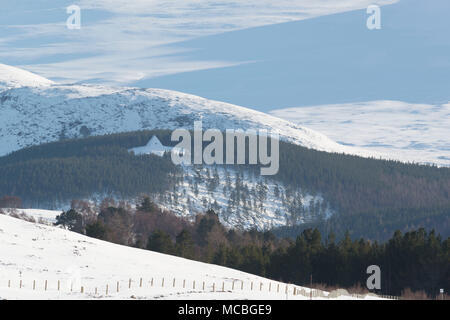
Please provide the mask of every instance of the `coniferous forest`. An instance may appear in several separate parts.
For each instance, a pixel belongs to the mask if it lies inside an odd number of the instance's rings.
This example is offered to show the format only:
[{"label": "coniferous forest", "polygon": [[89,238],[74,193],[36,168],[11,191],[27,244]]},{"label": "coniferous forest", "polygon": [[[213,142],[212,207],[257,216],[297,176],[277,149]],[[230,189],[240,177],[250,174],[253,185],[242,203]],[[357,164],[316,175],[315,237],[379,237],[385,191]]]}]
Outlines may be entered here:
[{"label": "coniferous forest", "polygon": [[173,175],[178,171],[168,157],[163,158],[153,155],[147,155],[135,156],[127,151],[130,147],[141,145],[145,145],[153,134],[160,133],[156,131],[151,133],[110,135],[77,140],[63,141],[27,148],[0,158],[0,194],[20,196],[25,205],[36,207],[48,207],[69,201],[75,198],[88,198],[94,195],[107,196],[113,196],[122,198],[135,196],[143,192],[148,193],[164,192],[174,184]]},{"label": "coniferous forest", "polygon": [[[387,241],[397,229],[405,232],[421,228],[432,229],[446,237],[450,235],[450,168],[442,168],[374,159],[316,151],[288,143],[280,142],[280,171],[273,179],[289,188],[299,188],[314,195],[321,195],[334,214],[328,219],[319,216],[317,220],[300,225],[291,225],[273,230],[277,236],[294,238],[305,229],[317,228],[325,238],[332,230],[340,241],[348,231],[352,239],[362,238],[381,241]],[[108,196],[125,199],[143,194],[159,195],[171,189],[180,179],[180,168],[172,164],[169,154],[162,158],[155,156],[135,156],[127,151],[131,148],[144,145],[155,134],[164,145],[175,145],[170,140],[170,132],[159,130],[115,134],[62,141],[26,148],[0,158],[0,196],[15,196],[21,198],[24,206],[45,208],[56,207],[73,199],[85,199],[95,196],[101,197]],[[244,170],[259,174],[259,166],[243,166]],[[244,198],[239,194],[246,189],[231,190],[236,200]]]},{"label": "coniferous forest", "polygon": [[395,230],[407,231],[423,227],[429,230],[433,228],[445,236],[450,236],[450,168],[443,168],[374,159],[368,159],[354,156],[324,153],[283,143],[280,143],[280,170],[277,177],[283,182],[293,185],[307,185],[310,190],[323,194],[330,204],[338,213],[326,221],[322,221],[312,224],[282,228],[275,232],[280,235],[294,237],[306,228],[317,227],[323,234],[327,234],[329,230],[333,230],[341,238],[348,230],[353,238],[364,237],[370,239],[387,240]]}]

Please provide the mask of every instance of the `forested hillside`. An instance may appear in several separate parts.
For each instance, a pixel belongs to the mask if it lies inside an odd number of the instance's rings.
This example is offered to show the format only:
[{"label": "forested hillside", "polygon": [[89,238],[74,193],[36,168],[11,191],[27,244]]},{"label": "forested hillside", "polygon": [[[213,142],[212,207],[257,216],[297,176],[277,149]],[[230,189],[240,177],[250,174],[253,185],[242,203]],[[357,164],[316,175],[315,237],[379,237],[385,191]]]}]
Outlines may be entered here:
[{"label": "forested hillside", "polygon": [[347,155],[324,153],[288,144],[280,143],[280,170],[277,176],[279,180],[292,186],[307,186],[309,191],[322,193],[324,197],[338,214],[334,215],[326,221],[321,221],[313,224],[283,228],[277,231],[278,234],[294,237],[307,227],[317,227],[325,234],[330,230],[334,230],[340,238],[348,229],[354,238],[363,237],[386,240],[397,229],[406,231],[421,227],[433,228],[446,236],[450,236],[450,168],[412,164],[406,164],[402,162],[370,159]]},{"label": "forested hillside", "polygon": [[109,196],[126,199],[147,193],[161,205],[182,215],[214,209],[229,227],[241,228],[244,224],[262,229],[283,225],[274,232],[279,235],[295,237],[306,228],[317,227],[325,236],[333,230],[339,240],[348,230],[352,238],[365,237],[369,239],[387,240],[397,229],[405,232],[422,227],[433,228],[444,236],[450,236],[450,169],[321,152],[286,143],[280,142],[280,169],[278,175],[268,178],[259,176],[259,166],[196,166],[188,169],[174,166],[168,154],[163,158],[155,156],[135,156],[129,153],[128,149],[146,144],[152,135],[157,135],[164,145],[172,145],[169,131],[141,131],[73,140],[66,140],[23,149],[0,158],[0,195],[19,196],[26,206],[54,207],[63,202],[68,203],[73,199]]},{"label": "forested hillside", "polygon": [[146,143],[152,135],[160,132],[141,132],[132,134],[110,135],[99,137],[92,137],[84,139],[63,141],[27,148],[0,158],[0,194],[6,194],[21,197],[25,206],[46,206],[53,207],[73,199],[88,198],[94,195],[120,197],[132,197],[142,193],[155,193],[167,191],[173,185],[177,169],[169,159],[151,155],[134,156],[128,152],[127,148]]}]

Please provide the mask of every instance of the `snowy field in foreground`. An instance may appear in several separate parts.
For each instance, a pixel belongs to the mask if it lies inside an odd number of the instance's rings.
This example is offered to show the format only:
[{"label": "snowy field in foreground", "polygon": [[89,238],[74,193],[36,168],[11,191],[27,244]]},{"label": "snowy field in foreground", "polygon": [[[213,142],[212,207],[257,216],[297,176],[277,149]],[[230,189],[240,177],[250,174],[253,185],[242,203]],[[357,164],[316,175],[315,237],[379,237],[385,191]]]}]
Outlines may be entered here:
[{"label": "snowy field in foreground", "polygon": [[[296,299],[303,300],[308,299],[309,289],[298,287],[304,294],[293,295],[294,286],[277,282],[228,268],[193,261],[149,251],[122,246],[94,239],[59,228],[32,223],[4,215],[0,215],[0,299],[269,299]],[[351,296],[341,296],[336,299],[357,299]],[[322,297],[313,297],[317,299],[327,299],[328,292]],[[377,299],[373,296],[366,296],[365,299]],[[60,291],[58,291],[58,281],[60,281]],[[117,292],[117,282],[119,282],[119,292]],[[108,284],[108,296],[105,292]],[[284,292],[288,285],[288,294]],[[142,277],[142,287],[139,286]],[[44,289],[47,280],[47,290]],[[253,281],[253,290],[250,289]],[[277,294],[278,284],[280,288]]]}]

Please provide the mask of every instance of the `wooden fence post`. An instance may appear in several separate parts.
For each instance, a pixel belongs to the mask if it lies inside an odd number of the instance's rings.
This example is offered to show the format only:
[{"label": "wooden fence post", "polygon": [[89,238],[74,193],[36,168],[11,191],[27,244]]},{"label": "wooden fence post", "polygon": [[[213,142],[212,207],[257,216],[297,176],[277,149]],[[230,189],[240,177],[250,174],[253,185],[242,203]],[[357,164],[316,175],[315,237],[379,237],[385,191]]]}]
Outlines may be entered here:
[{"label": "wooden fence post", "polygon": [[96,286],[95,291],[95,295],[97,295],[98,291]]},{"label": "wooden fence post", "polygon": [[174,277],[173,282],[173,287],[175,287],[176,279]]},{"label": "wooden fence post", "polygon": [[10,288],[10,284],[11,284],[9,279],[8,282],[8,288]]},{"label": "wooden fence post", "polygon": [[47,280],[45,280],[45,291],[47,291]]},{"label": "wooden fence post", "polygon": [[140,287],[142,287],[143,280],[144,279],[140,278]]},{"label": "wooden fence post", "polygon": [[108,295],[109,287],[109,285],[106,285],[106,295]]},{"label": "wooden fence post", "polygon": [[185,284],[186,280],[184,278],[183,283],[183,290],[185,288]]},{"label": "wooden fence post", "polygon": [[22,280],[20,280],[20,290],[22,287]]},{"label": "wooden fence post", "polygon": [[251,282],[251,291],[253,291],[253,282]]},{"label": "wooden fence post", "polygon": [[260,291],[262,291],[263,283],[260,283]]},{"label": "wooden fence post", "polygon": [[224,282],[223,280],[222,291],[223,292],[225,292],[224,287]]},{"label": "wooden fence post", "polygon": [[232,290],[234,291],[235,282],[233,279],[232,286]]},{"label": "wooden fence post", "polygon": [[151,287],[153,287],[153,282],[154,280],[152,276],[151,283]]},{"label": "wooden fence post", "polygon": [[215,283],[213,283],[213,292],[215,292]]},{"label": "wooden fence post", "polygon": [[271,292],[271,283],[269,283],[269,292]]},{"label": "wooden fence post", "polygon": [[163,276],[162,281],[162,287],[164,287],[164,284],[165,280]]},{"label": "wooden fence post", "polygon": [[60,290],[60,280],[58,280],[57,288],[59,292]]},{"label": "wooden fence post", "polygon": [[33,290],[35,290],[35,280],[33,280]]},{"label": "wooden fence post", "polygon": [[193,288],[195,291],[195,279],[193,282]]},{"label": "wooden fence post", "polygon": [[81,291],[82,295],[84,292],[84,288],[85,287],[81,286]]},{"label": "wooden fence post", "polygon": [[277,293],[279,293],[280,284],[278,282],[277,287]]},{"label": "wooden fence post", "polygon": [[204,292],[205,288],[205,282],[203,280],[203,284],[202,289]]},{"label": "wooden fence post", "polygon": [[119,281],[117,281],[116,290],[118,294],[119,291]]},{"label": "wooden fence post", "polygon": [[129,282],[129,289],[131,289],[131,283],[132,281],[130,277]]},{"label": "wooden fence post", "polygon": [[241,290],[243,290],[244,282],[245,281],[241,280]]}]

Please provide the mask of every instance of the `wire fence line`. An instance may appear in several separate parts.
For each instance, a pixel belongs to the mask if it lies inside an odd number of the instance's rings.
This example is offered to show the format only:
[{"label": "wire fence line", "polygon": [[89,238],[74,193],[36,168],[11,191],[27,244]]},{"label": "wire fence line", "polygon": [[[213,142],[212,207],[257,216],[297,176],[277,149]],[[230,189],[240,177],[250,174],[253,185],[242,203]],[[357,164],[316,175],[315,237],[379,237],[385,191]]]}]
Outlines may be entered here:
[{"label": "wire fence line", "polygon": [[[299,295],[309,299],[318,298],[336,298],[343,295],[359,299],[365,299],[367,295],[345,293],[334,296],[319,289],[310,289],[290,284],[272,281],[268,282],[237,280],[230,280],[210,281],[171,277],[161,277],[142,278],[114,281],[105,281],[103,285],[85,285],[80,282],[82,281],[29,279],[21,278],[13,280],[1,280],[0,286],[14,289],[49,292],[72,293],[78,293],[96,297],[114,296],[124,292],[130,293],[134,293],[138,290],[142,291],[146,289],[156,288],[172,289],[182,289],[197,292],[203,292],[214,293],[227,292],[231,293],[246,292],[278,294],[286,298]],[[395,300],[399,300],[399,297],[386,295],[379,295],[371,294],[372,296],[384,299]]]}]

